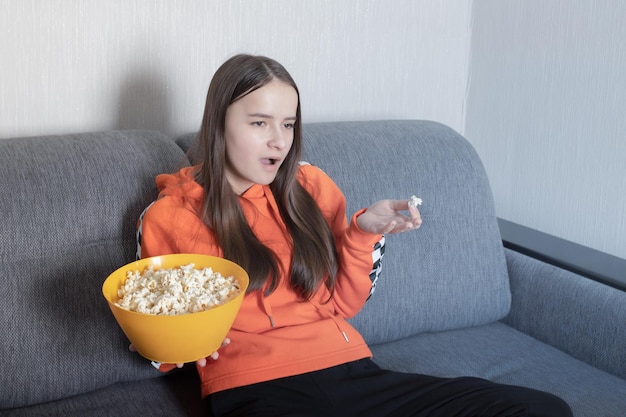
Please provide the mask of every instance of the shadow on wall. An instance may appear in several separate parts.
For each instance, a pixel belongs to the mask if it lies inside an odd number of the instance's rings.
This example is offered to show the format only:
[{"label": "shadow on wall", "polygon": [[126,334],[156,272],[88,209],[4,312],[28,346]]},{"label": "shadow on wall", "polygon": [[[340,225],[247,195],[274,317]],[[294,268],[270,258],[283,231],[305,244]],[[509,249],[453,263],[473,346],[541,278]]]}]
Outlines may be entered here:
[{"label": "shadow on wall", "polygon": [[171,111],[168,100],[169,96],[166,82],[163,77],[149,69],[144,67],[128,75],[121,85],[117,122],[115,128],[123,130],[130,129],[145,129],[158,131],[166,134],[170,134],[171,122]]}]

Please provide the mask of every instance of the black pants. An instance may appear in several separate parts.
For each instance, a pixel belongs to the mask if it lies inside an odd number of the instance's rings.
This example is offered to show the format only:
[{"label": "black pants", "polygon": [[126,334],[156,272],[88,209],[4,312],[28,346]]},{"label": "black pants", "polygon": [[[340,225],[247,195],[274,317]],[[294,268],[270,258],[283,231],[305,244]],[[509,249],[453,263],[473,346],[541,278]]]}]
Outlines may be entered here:
[{"label": "black pants", "polygon": [[405,417],[430,416],[434,417],[487,416],[538,416],[571,417],[572,413],[568,405],[558,397],[544,392],[517,386],[497,384],[483,379],[470,377],[456,378],[444,378],[387,371],[379,368],[372,360],[365,359],[327,369],[219,392],[208,397],[207,402],[214,417],[304,417],[308,416],[335,417]]}]

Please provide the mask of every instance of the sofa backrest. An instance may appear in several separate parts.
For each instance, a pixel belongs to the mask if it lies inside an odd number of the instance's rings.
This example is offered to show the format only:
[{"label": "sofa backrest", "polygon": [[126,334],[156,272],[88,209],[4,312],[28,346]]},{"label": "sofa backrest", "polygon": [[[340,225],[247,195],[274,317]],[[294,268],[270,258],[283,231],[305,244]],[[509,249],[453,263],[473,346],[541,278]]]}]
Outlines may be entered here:
[{"label": "sofa backrest", "polygon": [[[423,199],[421,209],[423,226],[415,232],[387,236],[381,275],[374,294],[360,313],[352,321],[370,344],[387,342],[423,332],[448,330],[490,323],[504,317],[510,309],[510,292],[504,254],[496,219],[493,198],[483,165],[470,143],[449,127],[430,121],[369,121],[351,122],[310,123],[303,126],[304,144],[304,160],[323,169],[342,188],[348,203],[348,216],[382,198],[405,199],[414,194]],[[178,138],[177,142],[185,151],[193,144],[194,134]]]},{"label": "sofa backrest", "polygon": [[3,367],[0,377],[0,409],[48,401],[92,390],[118,381],[157,376],[158,372],[137,355],[127,352],[128,343],[114,319],[101,293],[102,283],[109,273],[135,259],[135,225],[141,210],[157,196],[154,178],[158,173],[174,171],[187,160],[173,140],[158,133],[145,131],[111,132],[0,140],[0,211],[2,218],[0,233],[0,292],[3,304],[0,314],[0,354]]},{"label": "sofa backrest", "polygon": [[427,121],[371,121],[367,122],[308,124],[304,129],[305,159],[323,169],[342,189],[347,199],[349,215],[381,198],[404,199],[414,194],[424,200],[420,210],[424,224],[415,232],[387,236],[381,274],[374,294],[364,309],[353,321],[370,344],[386,342],[423,332],[439,331],[485,324],[500,319],[508,313],[510,305],[509,281],[490,187],[481,161],[469,142],[450,128],[438,123]]}]

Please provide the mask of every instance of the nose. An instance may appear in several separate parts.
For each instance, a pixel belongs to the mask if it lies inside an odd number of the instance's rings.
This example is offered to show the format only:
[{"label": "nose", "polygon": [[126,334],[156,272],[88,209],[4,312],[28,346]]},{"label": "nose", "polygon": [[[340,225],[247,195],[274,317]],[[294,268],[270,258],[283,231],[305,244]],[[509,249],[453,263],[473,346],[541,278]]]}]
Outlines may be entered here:
[{"label": "nose", "polygon": [[292,135],[292,131],[284,129],[280,126],[274,126],[271,130],[268,143],[268,146],[275,149],[281,150],[288,146],[291,140],[290,135]]}]

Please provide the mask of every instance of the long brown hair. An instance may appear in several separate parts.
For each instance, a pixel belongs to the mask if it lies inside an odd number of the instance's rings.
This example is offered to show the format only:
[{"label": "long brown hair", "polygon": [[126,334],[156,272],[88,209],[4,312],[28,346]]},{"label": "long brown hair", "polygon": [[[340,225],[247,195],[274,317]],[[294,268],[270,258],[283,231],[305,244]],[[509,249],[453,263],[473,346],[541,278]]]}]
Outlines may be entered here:
[{"label": "long brown hair", "polygon": [[225,62],[216,72],[209,87],[202,124],[197,141],[197,156],[201,162],[196,174],[196,181],[203,186],[205,193],[201,216],[204,222],[212,231],[226,258],[239,264],[249,273],[250,279],[249,291],[264,289],[266,296],[275,290],[279,282],[280,268],[276,255],[259,241],[245,219],[236,195],[226,179],[225,170],[226,159],[225,128],[226,111],[229,105],[248,94],[276,79],[291,85],[298,95],[298,102],[292,146],[270,187],[291,237],[292,260],[291,271],[287,271],[291,287],[304,300],[309,299],[323,282],[333,294],[338,261],[332,231],[313,198],[296,179],[302,148],[301,112],[298,88],[287,70],[277,62],[264,56],[236,55]]}]

